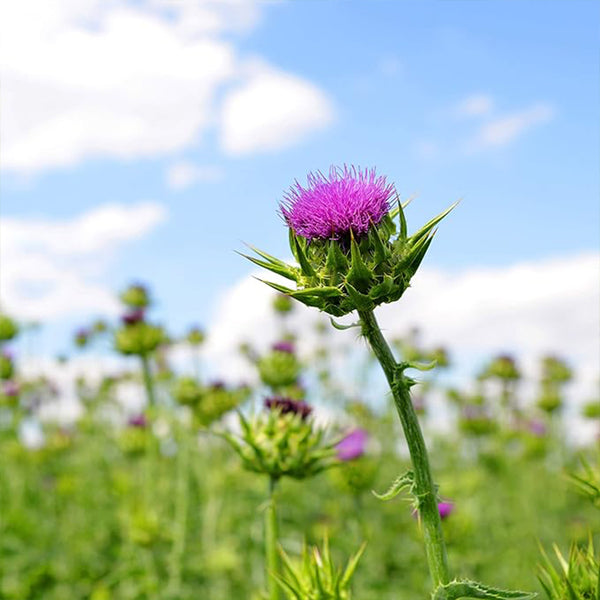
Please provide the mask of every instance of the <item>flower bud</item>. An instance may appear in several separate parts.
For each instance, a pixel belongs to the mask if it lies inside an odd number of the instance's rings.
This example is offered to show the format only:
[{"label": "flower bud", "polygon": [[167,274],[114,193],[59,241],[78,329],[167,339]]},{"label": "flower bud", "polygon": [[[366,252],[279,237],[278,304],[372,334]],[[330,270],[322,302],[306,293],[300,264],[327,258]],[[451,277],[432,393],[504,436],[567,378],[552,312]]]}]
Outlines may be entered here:
[{"label": "flower bud", "polygon": [[120,298],[123,303],[130,308],[136,309],[137,308],[143,309],[149,307],[151,303],[147,287],[141,284],[133,284],[121,293]]},{"label": "flower bud", "polygon": [[131,355],[146,356],[154,351],[167,339],[164,331],[161,327],[155,326],[145,322],[141,321],[134,324],[125,326],[116,331],[114,341],[116,349],[121,353],[125,355]]},{"label": "flower bud", "polygon": [[272,351],[258,360],[257,366],[261,380],[269,387],[276,389],[292,385],[296,383],[301,371],[301,366],[296,356],[293,352],[293,347],[289,345],[282,347],[280,344],[275,346]]},{"label": "flower bud", "polygon": [[17,323],[11,318],[4,314],[0,314],[0,342],[5,342],[15,338],[18,333],[19,329]]}]

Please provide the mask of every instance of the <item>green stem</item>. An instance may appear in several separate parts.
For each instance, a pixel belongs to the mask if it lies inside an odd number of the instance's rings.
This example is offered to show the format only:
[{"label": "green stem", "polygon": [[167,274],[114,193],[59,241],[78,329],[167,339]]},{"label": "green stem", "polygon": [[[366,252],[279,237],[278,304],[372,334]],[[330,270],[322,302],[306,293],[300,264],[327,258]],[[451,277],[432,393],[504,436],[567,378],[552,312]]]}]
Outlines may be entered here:
[{"label": "green stem", "polygon": [[446,552],[437,501],[437,495],[431,473],[426,447],[417,416],[410,398],[410,381],[403,374],[403,365],[397,363],[390,348],[381,331],[372,311],[359,311],[363,334],[369,343],[384,372],[392,393],[396,407],[404,432],[410,454],[414,472],[415,494],[419,504],[419,515],[423,526],[424,538],[429,569],[435,589],[440,584],[448,583],[450,579],[448,569]]},{"label": "green stem", "polygon": [[185,551],[186,531],[189,495],[189,448],[187,436],[184,426],[179,424],[179,445],[177,459],[177,465],[175,499],[173,531],[173,542],[169,562],[169,581],[167,587],[169,597],[179,598],[181,585],[182,563]]},{"label": "green stem", "polygon": [[268,600],[279,600],[279,587],[275,576],[279,571],[279,560],[277,544],[278,542],[278,529],[275,498],[274,493],[277,484],[277,480],[272,477],[269,480],[269,491],[268,502],[265,511],[265,549],[267,573]]},{"label": "green stem", "polygon": [[147,401],[149,406],[154,406],[156,402],[153,383],[148,355],[142,353],[141,358],[142,367],[144,383],[145,388],[147,397]]}]

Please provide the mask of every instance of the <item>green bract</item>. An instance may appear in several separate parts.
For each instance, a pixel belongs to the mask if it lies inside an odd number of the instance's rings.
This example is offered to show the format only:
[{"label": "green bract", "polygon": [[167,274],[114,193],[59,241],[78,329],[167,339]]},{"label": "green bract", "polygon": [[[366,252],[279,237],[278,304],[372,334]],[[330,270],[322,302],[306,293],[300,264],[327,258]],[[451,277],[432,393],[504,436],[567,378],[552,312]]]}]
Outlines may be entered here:
[{"label": "green bract", "polygon": [[133,355],[146,356],[155,350],[162,343],[166,341],[166,335],[163,328],[143,322],[139,322],[134,324],[125,326],[116,331],[115,336],[115,346],[118,351],[126,355]]},{"label": "green bract", "polygon": [[240,413],[241,434],[239,437],[226,432],[221,434],[232,446],[241,458],[244,466],[248,470],[269,475],[274,481],[284,476],[301,479],[315,475],[337,464],[335,442],[326,442],[324,430],[316,427],[311,419],[305,419],[299,414],[289,413],[283,414],[277,410],[263,412],[249,420]]},{"label": "green bract", "polygon": [[254,247],[250,247],[258,256],[243,255],[256,264],[296,283],[296,290],[273,282],[264,282],[275,289],[309,306],[313,306],[333,316],[342,316],[354,310],[369,311],[381,304],[399,300],[422,261],[435,233],[435,226],[453,209],[455,204],[430,221],[414,234],[408,237],[403,205],[399,203],[397,207],[389,212],[378,225],[373,225],[364,236],[357,238],[352,235],[346,239],[335,240],[307,239],[289,230],[290,248],[299,266],[290,265]]}]

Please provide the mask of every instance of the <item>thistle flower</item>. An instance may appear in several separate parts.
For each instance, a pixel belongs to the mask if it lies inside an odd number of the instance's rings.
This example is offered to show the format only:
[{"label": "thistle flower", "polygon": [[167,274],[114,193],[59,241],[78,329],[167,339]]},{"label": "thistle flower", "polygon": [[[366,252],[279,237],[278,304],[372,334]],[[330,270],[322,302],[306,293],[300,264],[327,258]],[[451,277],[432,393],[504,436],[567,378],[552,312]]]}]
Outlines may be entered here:
[{"label": "thistle flower", "polygon": [[284,341],[277,342],[272,345],[271,349],[274,351],[285,352],[289,354],[294,354],[295,350],[293,343],[289,341]]},{"label": "thistle flower", "polygon": [[129,427],[140,428],[147,428],[148,422],[144,414],[132,415],[128,420],[127,423]]},{"label": "thistle flower", "polygon": [[392,207],[392,199],[397,200],[396,189],[373,169],[363,170],[352,167],[337,168],[332,166],[327,177],[323,173],[309,174],[306,188],[296,182],[279,207],[290,231],[290,248],[299,266],[290,265],[258,249],[251,247],[257,256],[245,256],[254,263],[296,283],[296,290],[270,281],[266,283],[278,291],[298,300],[307,305],[316,307],[334,316],[342,316],[354,310],[368,311],[383,303],[393,302],[401,297],[421,262],[433,238],[435,227],[453,207],[440,214],[412,235],[408,236],[403,206],[399,201]]},{"label": "thistle flower", "polygon": [[122,315],[121,320],[124,325],[133,325],[140,322],[144,321],[145,315],[145,310],[142,308],[135,308],[128,311]]},{"label": "thistle flower", "polygon": [[343,438],[336,446],[338,457],[341,461],[350,461],[360,457],[364,454],[369,435],[364,429],[355,429]]},{"label": "thistle flower", "polygon": [[303,401],[294,400],[290,398],[276,396],[267,398],[266,398],[264,403],[266,408],[273,411],[274,410],[278,411],[282,414],[295,414],[300,416],[304,421],[312,412],[312,407]]},{"label": "thistle flower", "polygon": [[281,207],[281,211],[286,221],[295,234],[309,240],[349,239],[351,235],[358,238],[366,234],[370,227],[379,224],[390,209],[390,203],[396,192],[393,184],[388,184],[384,176],[377,176],[375,169],[361,171],[353,167],[336,168],[332,166],[327,177],[321,172],[307,175],[308,187],[301,186],[297,181],[286,195]]}]

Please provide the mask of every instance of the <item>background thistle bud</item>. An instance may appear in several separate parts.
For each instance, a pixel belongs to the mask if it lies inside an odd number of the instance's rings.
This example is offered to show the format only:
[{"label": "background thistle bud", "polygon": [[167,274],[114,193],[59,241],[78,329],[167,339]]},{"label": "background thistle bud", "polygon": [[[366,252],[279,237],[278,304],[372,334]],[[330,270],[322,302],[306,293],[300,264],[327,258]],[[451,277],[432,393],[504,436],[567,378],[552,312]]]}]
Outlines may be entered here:
[{"label": "background thistle bud", "polygon": [[430,221],[413,235],[409,236],[402,206],[393,185],[387,183],[385,177],[377,175],[374,169],[362,170],[351,167],[337,168],[332,166],[328,176],[321,173],[309,174],[306,188],[297,183],[290,190],[281,206],[281,212],[289,227],[290,248],[299,266],[293,266],[252,247],[257,256],[245,256],[252,262],[296,283],[296,290],[271,282],[265,282],[278,291],[335,316],[342,316],[354,310],[364,311],[371,310],[380,304],[392,302],[401,297],[421,262],[432,240],[436,226],[453,208],[448,209]]},{"label": "background thistle bud", "polygon": [[14,338],[18,333],[19,329],[17,323],[11,318],[4,314],[0,314],[0,342],[8,341]]},{"label": "background thistle bud", "polygon": [[13,377],[14,371],[14,364],[12,356],[9,352],[3,351],[0,355],[0,380],[9,380]]},{"label": "background thistle bud", "polygon": [[147,288],[141,284],[133,284],[121,293],[120,298],[123,303],[128,307],[133,309],[138,308],[143,309],[150,306],[151,302]]},{"label": "background thistle bud", "polygon": [[242,459],[243,465],[248,470],[269,475],[274,481],[286,476],[301,479],[315,475],[337,464],[335,444],[325,441],[325,430],[315,427],[313,420],[303,415],[301,411],[283,412],[276,408],[265,411],[249,419],[240,414],[241,435],[237,436],[227,433],[222,434]]},{"label": "background thistle bud", "polygon": [[115,336],[115,348],[121,353],[125,355],[133,355],[146,356],[156,350],[160,344],[166,340],[166,335],[163,328],[141,321],[134,324],[125,326],[116,331]]},{"label": "background thistle bud", "polygon": [[281,343],[273,348],[271,352],[262,357],[258,360],[257,365],[260,377],[263,383],[271,388],[278,389],[290,386],[296,383],[301,371],[301,365],[293,351],[293,347],[289,343],[284,347]]},{"label": "background thistle bud", "polygon": [[293,305],[292,301],[290,297],[284,294],[278,293],[275,297],[273,301],[273,308],[278,314],[284,315],[290,313],[293,309]]},{"label": "background thistle bud", "polygon": [[190,345],[194,346],[198,346],[202,345],[205,340],[205,333],[198,327],[192,327],[188,332],[186,336],[186,340]]}]

